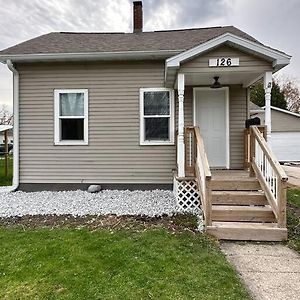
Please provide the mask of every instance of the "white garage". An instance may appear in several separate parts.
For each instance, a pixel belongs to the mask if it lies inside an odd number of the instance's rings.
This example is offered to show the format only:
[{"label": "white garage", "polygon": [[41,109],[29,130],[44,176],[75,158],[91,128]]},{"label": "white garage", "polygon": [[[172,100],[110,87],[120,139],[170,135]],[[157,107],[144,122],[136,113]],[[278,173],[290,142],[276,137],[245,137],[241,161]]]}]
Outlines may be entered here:
[{"label": "white garage", "polygon": [[271,145],[272,149],[276,156],[279,161],[300,161],[300,132],[272,132],[271,141]]},{"label": "white garage", "polygon": [[[271,120],[272,128],[271,141],[271,145],[272,149],[276,156],[278,160],[282,162],[293,161],[300,161],[300,114],[295,113],[275,107],[271,106]],[[251,103],[250,117],[259,117],[261,120],[261,124],[264,124],[264,107],[261,108]]]}]

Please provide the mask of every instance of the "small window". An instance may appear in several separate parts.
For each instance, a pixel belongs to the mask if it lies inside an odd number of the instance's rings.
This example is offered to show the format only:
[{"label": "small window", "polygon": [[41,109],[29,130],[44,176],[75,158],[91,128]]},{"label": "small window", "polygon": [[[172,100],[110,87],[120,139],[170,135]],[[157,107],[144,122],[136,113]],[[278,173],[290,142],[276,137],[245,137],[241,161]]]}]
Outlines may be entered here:
[{"label": "small window", "polygon": [[140,89],[140,145],[149,145],[174,144],[174,115],[173,92],[171,89],[159,88],[155,89],[151,88],[148,89]]},{"label": "small window", "polygon": [[84,145],[88,144],[88,91],[84,89],[84,90],[75,89],[73,90],[55,90],[54,94],[55,106],[55,145]]}]

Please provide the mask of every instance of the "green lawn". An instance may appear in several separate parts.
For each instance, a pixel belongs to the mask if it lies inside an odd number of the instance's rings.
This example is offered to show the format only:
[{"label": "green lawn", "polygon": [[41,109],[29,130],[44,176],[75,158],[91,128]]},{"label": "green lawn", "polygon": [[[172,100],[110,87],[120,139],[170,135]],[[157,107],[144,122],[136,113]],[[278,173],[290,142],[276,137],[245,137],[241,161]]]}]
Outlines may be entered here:
[{"label": "green lawn", "polygon": [[289,238],[288,242],[290,246],[297,250],[299,253],[300,251],[300,189],[289,189],[288,192],[287,197],[288,201],[287,218],[288,230],[289,234]]},{"label": "green lawn", "polygon": [[0,156],[0,186],[5,186],[12,185],[13,169],[13,160],[11,154],[9,157],[9,162],[8,175],[6,178],[4,175],[4,156]]},{"label": "green lawn", "polygon": [[128,229],[97,229],[60,227],[56,228],[38,228],[32,229],[16,227],[2,227],[0,229],[0,299],[126,299],[130,300],[137,299],[230,299],[245,300],[250,298],[244,288],[233,269],[215,244],[204,236],[198,233],[184,231],[180,232],[174,232],[161,228],[155,228],[138,230]]}]

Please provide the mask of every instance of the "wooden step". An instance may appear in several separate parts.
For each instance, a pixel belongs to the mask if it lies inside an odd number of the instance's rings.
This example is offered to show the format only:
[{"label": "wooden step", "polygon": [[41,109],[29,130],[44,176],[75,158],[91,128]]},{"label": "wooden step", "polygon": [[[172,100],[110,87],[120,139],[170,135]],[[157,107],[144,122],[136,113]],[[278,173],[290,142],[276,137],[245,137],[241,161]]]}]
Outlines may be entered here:
[{"label": "wooden step", "polygon": [[266,241],[282,241],[287,239],[287,228],[278,228],[277,224],[273,223],[252,223],[230,222],[213,222],[212,225],[207,227],[207,233],[212,235],[219,239],[228,240],[233,240]]},{"label": "wooden step", "polygon": [[269,206],[250,206],[218,205],[212,205],[212,221],[227,221],[232,222],[230,221],[245,222],[275,222],[275,217],[271,207]]},{"label": "wooden step", "polygon": [[224,177],[223,179],[221,178],[212,179],[211,184],[211,186],[212,190],[219,191],[228,191],[232,190],[247,191],[252,190],[254,191],[261,190],[261,188],[257,179],[255,178],[250,177],[246,177],[238,179],[234,179],[229,177]]},{"label": "wooden step", "polygon": [[212,194],[212,204],[225,205],[268,205],[268,202],[266,198],[264,193],[261,191],[213,191]]}]

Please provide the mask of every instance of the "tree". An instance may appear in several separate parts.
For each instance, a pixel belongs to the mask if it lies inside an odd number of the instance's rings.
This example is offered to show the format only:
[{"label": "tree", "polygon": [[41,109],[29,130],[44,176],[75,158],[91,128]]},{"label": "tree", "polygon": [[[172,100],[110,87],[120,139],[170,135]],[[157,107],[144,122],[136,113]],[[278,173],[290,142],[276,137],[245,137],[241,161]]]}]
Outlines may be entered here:
[{"label": "tree", "polygon": [[1,109],[0,110],[0,125],[12,125],[13,123],[13,114],[7,109],[5,105],[2,105]]},{"label": "tree", "polygon": [[300,91],[295,79],[292,79],[285,76],[284,76],[280,78],[280,80],[281,86],[287,103],[287,107],[289,111],[300,113]]},{"label": "tree", "polygon": [[[271,105],[274,106],[284,109],[287,109],[287,101],[286,101],[284,93],[277,82],[273,80],[273,84],[271,92]],[[261,107],[266,105],[265,104],[265,93],[263,85],[264,84],[260,82],[255,85],[251,87],[250,94],[250,100],[257,105]]]}]

